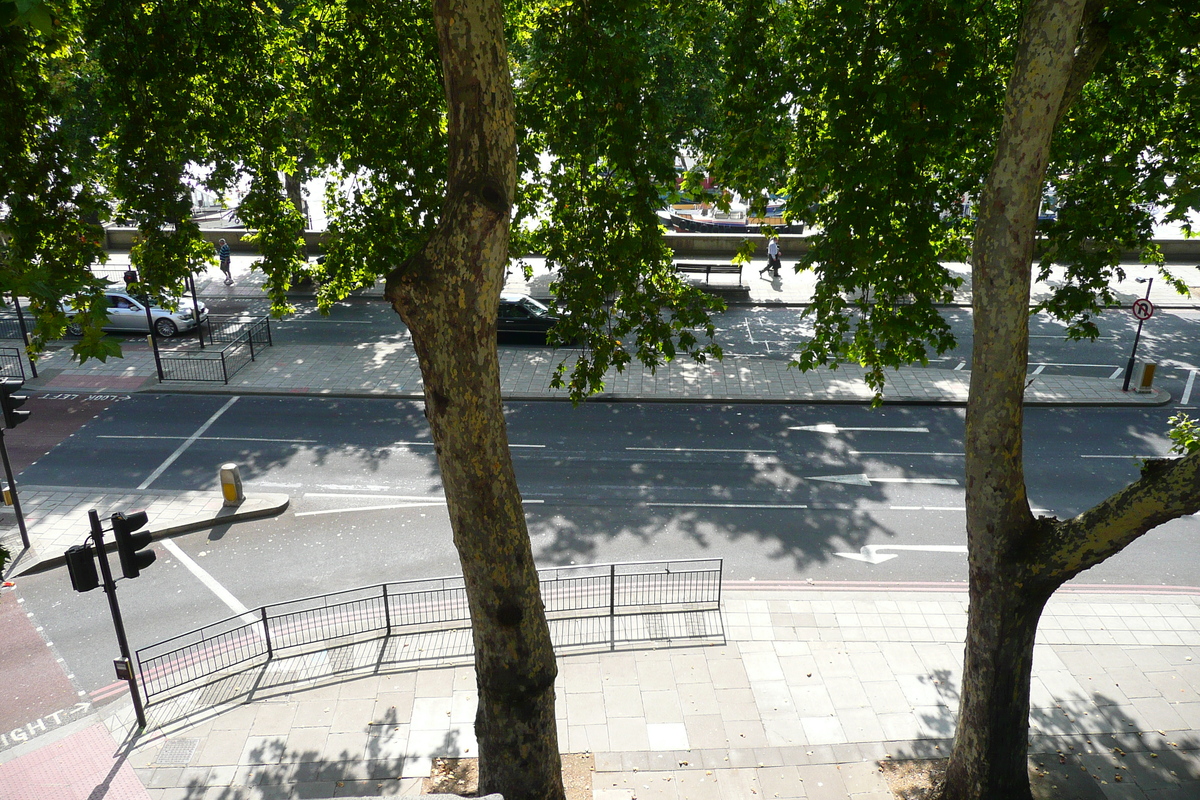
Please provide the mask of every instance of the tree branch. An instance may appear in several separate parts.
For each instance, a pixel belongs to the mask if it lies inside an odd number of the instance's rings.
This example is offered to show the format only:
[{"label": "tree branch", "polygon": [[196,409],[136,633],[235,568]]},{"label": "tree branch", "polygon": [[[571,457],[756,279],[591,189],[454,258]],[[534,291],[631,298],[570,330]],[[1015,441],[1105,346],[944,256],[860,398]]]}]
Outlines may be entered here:
[{"label": "tree branch", "polygon": [[1064,116],[1081,94],[1084,87],[1091,77],[1107,49],[1111,25],[1102,16],[1102,12],[1107,8],[1109,0],[1087,0],[1071,73],[1055,123],[1056,130]]},{"label": "tree branch", "polygon": [[1174,461],[1156,460],[1147,463],[1139,479],[1125,488],[1072,519],[1056,524],[1048,542],[1046,561],[1052,579],[1061,578],[1061,583],[1117,553],[1148,531],[1168,521],[1200,511],[1200,450],[1182,459]]}]

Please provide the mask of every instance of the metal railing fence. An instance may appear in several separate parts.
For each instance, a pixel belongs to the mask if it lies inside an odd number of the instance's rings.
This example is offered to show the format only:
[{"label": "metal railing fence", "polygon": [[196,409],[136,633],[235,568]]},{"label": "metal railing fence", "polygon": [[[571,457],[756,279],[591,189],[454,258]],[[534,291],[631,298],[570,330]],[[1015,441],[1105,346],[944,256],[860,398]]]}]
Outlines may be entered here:
[{"label": "metal railing fence", "polygon": [[0,314],[0,339],[16,339],[24,341],[25,336],[21,326],[21,322],[16,313],[10,312],[4,312]]},{"label": "metal railing fence", "polygon": [[253,344],[273,346],[269,317],[241,315],[233,316],[219,316],[210,314],[205,323],[207,338],[212,343],[226,343],[235,341],[245,332]]},{"label": "metal railing fence", "polygon": [[249,330],[243,329],[237,336],[220,348],[213,350],[163,350],[160,355],[164,381],[208,381],[228,383],[231,376],[255,359],[254,340]]},{"label": "metal railing fence", "polygon": [[[463,579],[457,577],[394,582],[264,606],[143,648],[136,653],[142,690],[148,703],[219,674],[264,663],[277,656],[298,654],[335,645],[438,631],[470,630],[470,618]],[[702,634],[694,626],[670,624],[669,615],[683,612],[720,610],[722,559],[704,559],[560,567],[539,570],[541,594],[556,646],[615,644],[636,640],[695,637]],[[558,633],[564,620],[583,619],[608,625],[587,625],[589,635],[581,639],[578,631]],[[633,618],[645,615],[646,625],[623,625],[622,618]]]},{"label": "metal railing fence", "polygon": [[0,377],[8,378],[13,377],[25,380],[25,363],[20,348],[0,347]]}]

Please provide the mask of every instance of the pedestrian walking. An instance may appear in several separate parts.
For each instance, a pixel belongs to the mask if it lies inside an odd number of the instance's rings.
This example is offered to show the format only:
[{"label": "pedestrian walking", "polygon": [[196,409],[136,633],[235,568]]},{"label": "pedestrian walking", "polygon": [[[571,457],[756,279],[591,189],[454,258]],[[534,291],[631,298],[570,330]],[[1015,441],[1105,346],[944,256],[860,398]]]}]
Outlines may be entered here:
[{"label": "pedestrian walking", "polygon": [[766,265],[759,273],[761,277],[765,273],[769,272],[776,278],[780,277],[781,264],[779,254],[779,246],[777,237],[773,237],[769,239],[767,249],[768,257]]},{"label": "pedestrian walking", "polygon": [[220,268],[225,275],[225,285],[229,286],[233,284],[233,280],[231,274],[231,255],[230,248],[225,239],[221,238],[218,243],[218,252]]}]

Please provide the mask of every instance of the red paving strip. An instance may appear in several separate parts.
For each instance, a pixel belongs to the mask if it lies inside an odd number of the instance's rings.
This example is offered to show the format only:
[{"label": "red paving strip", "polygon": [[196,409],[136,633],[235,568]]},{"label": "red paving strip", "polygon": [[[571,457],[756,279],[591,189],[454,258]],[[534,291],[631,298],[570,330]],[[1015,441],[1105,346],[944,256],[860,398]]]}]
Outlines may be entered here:
[{"label": "red paving strip", "polygon": [[116,389],[131,390],[139,388],[151,380],[153,376],[132,376],[94,375],[74,373],[62,373],[49,380],[39,388],[103,389]]},{"label": "red paving strip", "polygon": [[[25,735],[31,738],[55,726],[55,715],[60,720],[57,724],[69,721],[81,699],[66,675],[54,652],[36,629],[12,591],[0,592],[0,631],[4,631],[4,641],[0,651],[0,684],[3,688],[4,701],[0,706],[0,732],[7,734],[28,729]],[[0,742],[0,751],[20,741]],[[0,780],[0,796],[3,796],[3,784]]]},{"label": "red paving strip", "polygon": [[149,795],[137,778],[132,768],[117,751],[117,745],[103,724],[99,723],[4,764],[0,764],[0,792],[5,800],[85,800],[99,798],[106,800],[150,800]]}]

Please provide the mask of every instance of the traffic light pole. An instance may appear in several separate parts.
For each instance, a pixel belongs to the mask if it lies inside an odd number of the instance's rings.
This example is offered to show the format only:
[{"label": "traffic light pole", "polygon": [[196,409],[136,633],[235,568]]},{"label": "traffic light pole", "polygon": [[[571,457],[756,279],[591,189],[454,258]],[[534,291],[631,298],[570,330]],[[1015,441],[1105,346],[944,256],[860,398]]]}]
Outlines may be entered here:
[{"label": "traffic light pole", "polygon": [[20,534],[24,548],[28,550],[31,546],[19,500],[18,494],[10,462],[4,437],[4,427],[0,425],[0,453],[2,457],[6,480],[10,491]]},{"label": "traffic light pole", "polygon": [[133,664],[116,595],[116,587],[109,564],[103,537],[103,530],[97,512],[89,509],[89,519],[91,527],[91,534],[97,554],[103,581],[103,589],[107,595],[120,651],[125,664],[126,676],[134,706],[137,720],[143,730],[147,725],[145,714],[133,668]]}]

